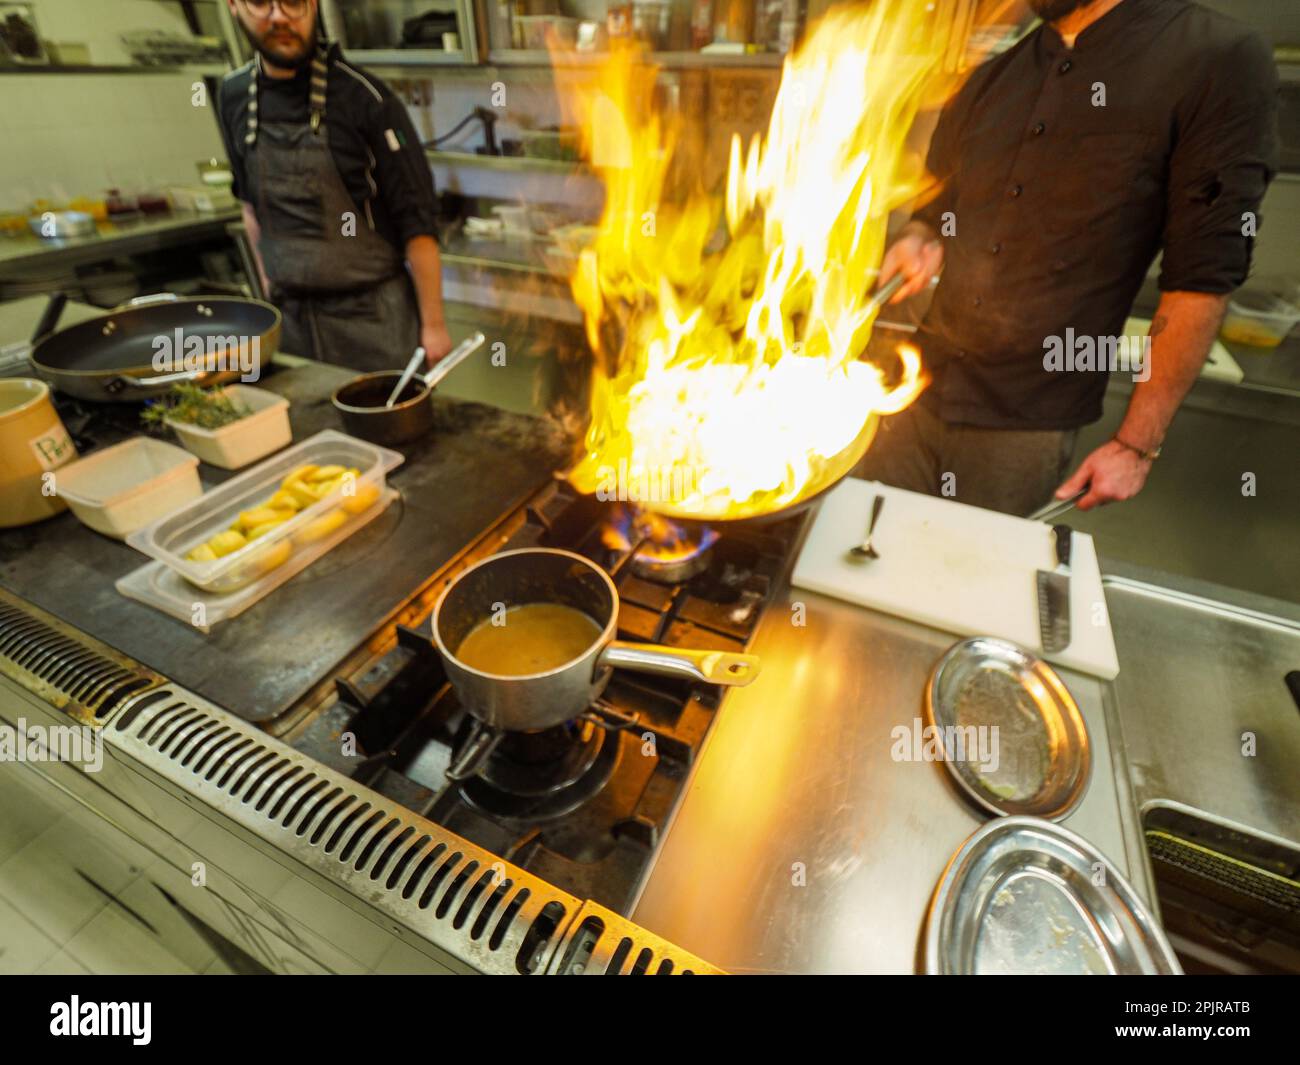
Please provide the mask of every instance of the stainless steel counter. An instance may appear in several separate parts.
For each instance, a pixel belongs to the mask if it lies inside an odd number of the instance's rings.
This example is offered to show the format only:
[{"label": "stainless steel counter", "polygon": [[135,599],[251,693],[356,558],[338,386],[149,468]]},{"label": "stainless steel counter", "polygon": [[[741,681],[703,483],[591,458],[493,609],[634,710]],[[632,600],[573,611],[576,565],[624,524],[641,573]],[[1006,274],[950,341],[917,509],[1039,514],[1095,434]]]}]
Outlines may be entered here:
[{"label": "stainless steel counter", "polygon": [[1106,596],[1122,658],[1130,661],[1113,684],[1130,765],[1135,799],[1145,818],[1160,809],[1175,809],[1238,834],[1240,844],[1246,835],[1300,856],[1300,713],[1286,682],[1288,672],[1300,669],[1300,604],[1255,596],[1203,582],[1150,573],[1135,567],[1119,567],[1105,578]]},{"label": "stainless steel counter", "polygon": [[[921,719],[923,686],[934,663],[956,637],[793,588],[763,619],[752,650],[764,658],[760,680],[726,696],[679,812],[633,911],[636,922],[732,972],[914,972],[928,902],[950,856],[985,819],[957,793],[941,763],[893,761],[891,729]],[[1091,841],[1125,874],[1148,903],[1154,896],[1111,700],[1100,680],[1061,671],[1089,727],[1094,756],[1091,784],[1082,805],[1063,823]],[[791,624],[796,602],[804,603],[806,625]]]}]

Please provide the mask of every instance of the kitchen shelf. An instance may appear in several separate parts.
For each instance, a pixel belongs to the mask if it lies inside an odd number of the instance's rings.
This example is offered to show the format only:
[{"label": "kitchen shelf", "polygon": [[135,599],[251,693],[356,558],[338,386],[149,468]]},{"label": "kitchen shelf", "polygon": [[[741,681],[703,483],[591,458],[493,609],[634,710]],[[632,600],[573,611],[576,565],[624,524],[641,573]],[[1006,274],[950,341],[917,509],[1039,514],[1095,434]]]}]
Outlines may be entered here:
[{"label": "kitchen shelf", "polygon": [[434,49],[350,49],[345,50],[345,55],[348,60],[370,68],[403,68],[463,66],[476,65],[464,49],[451,52]]},{"label": "kitchen shelf", "polygon": [[[704,53],[693,51],[645,52],[645,60],[666,69],[750,68],[780,68],[786,57],[784,53],[766,52],[743,54]],[[550,54],[544,50],[501,49],[490,52],[489,61],[500,66],[515,67],[553,67]],[[566,64],[571,62],[576,65],[597,65],[608,58],[609,52],[573,52],[566,56]]]},{"label": "kitchen shelf", "polygon": [[202,76],[222,76],[231,68],[223,63],[207,64],[155,65],[138,64],[116,65],[92,64],[54,64],[0,65],[0,75],[19,74],[107,74],[111,75],[192,73]]},{"label": "kitchen shelf", "polygon": [[579,162],[522,156],[494,156],[426,148],[425,155],[431,161],[449,165],[472,166],[484,169],[512,172],[527,171],[566,175],[586,175],[595,173],[589,167]]}]

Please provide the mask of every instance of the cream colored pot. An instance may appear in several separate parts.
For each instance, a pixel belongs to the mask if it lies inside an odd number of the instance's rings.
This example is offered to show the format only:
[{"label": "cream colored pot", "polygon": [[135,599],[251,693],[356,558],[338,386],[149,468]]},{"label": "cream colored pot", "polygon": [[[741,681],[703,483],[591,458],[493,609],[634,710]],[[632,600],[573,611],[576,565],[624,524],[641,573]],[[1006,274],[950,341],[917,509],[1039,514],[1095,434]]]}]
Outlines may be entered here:
[{"label": "cream colored pot", "polygon": [[43,381],[27,378],[0,379],[0,527],[21,526],[47,518],[65,510],[66,504],[55,495],[53,481],[45,476],[77,457],[77,452],[50,399],[50,389]]}]

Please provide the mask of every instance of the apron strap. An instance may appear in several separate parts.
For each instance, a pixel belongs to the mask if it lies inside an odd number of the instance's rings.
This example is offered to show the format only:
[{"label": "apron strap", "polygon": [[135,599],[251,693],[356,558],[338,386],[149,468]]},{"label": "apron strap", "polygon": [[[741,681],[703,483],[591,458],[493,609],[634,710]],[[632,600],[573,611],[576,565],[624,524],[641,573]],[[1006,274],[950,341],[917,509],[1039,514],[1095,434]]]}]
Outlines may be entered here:
[{"label": "apron strap", "polygon": [[[310,126],[313,133],[317,133],[325,117],[329,42],[323,27],[318,25],[316,37],[316,47],[311,63],[309,102],[310,114]],[[256,59],[249,86],[250,96],[245,144],[251,146],[256,143],[258,123],[258,82],[263,67],[260,53]]]}]

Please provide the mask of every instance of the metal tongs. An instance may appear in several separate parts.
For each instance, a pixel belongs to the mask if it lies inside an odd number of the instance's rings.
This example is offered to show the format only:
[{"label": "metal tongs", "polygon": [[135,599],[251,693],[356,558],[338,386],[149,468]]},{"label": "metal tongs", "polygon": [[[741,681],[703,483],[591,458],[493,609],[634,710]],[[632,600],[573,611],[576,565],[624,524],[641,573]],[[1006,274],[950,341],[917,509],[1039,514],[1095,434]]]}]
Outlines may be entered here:
[{"label": "metal tongs", "polygon": [[[420,378],[426,389],[431,390],[449,373],[485,342],[485,335],[480,330],[465,340],[437,363],[433,369]],[[399,395],[415,374],[415,370],[425,355],[424,347],[419,347],[413,355],[387,402],[384,406],[391,407]]]},{"label": "metal tongs", "polygon": [[904,276],[900,272],[892,278],[875,293],[871,297],[868,303],[868,307],[871,313],[876,313],[885,305],[905,282]]},{"label": "metal tongs", "polygon": [[1066,499],[1053,501],[1027,516],[1026,520],[1033,521],[1049,521],[1073,508],[1078,501],[1087,493],[1089,487],[1085,487]]}]

